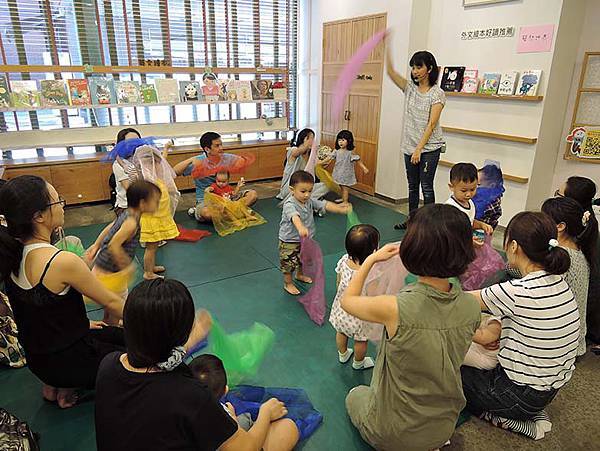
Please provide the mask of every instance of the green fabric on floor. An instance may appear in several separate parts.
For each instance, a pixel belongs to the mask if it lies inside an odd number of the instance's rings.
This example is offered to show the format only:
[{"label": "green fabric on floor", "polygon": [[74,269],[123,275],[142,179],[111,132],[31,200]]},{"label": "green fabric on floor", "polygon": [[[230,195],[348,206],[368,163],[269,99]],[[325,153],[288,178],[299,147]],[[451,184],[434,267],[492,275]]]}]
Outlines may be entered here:
[{"label": "green fabric on floor", "polygon": [[[350,364],[342,365],[338,362],[333,328],[327,323],[319,328],[307,317],[302,306],[283,291],[277,248],[277,233],[281,212],[274,198],[257,202],[255,209],[269,222],[225,237],[215,234],[195,243],[172,241],[158,250],[157,263],[166,266],[166,276],[175,278],[186,284],[192,293],[197,308],[206,308],[217,318],[229,334],[250,328],[256,322],[263,323],[275,332],[275,342],[254,377],[244,381],[255,386],[304,387],[317,409],[324,414],[324,424],[307,442],[300,445],[299,450],[368,450],[346,415],[344,400],[347,393],[353,386],[369,383],[372,371],[354,371]],[[95,450],[94,402],[84,402],[75,408],[64,411],[42,400],[40,383],[27,368],[16,370],[0,368],[0,397],[2,406],[30,424],[33,430],[40,433],[42,450]],[[329,215],[323,218],[316,217],[317,237],[323,250],[326,279],[327,302],[330,307],[335,293],[335,265],[343,253],[347,219],[345,215]],[[393,231],[393,225],[403,218],[398,213],[353,197],[352,203],[361,220],[379,227],[383,242],[398,241],[403,232]],[[88,247],[105,225],[97,225],[72,228],[65,232],[80,237]],[[186,228],[200,228],[213,231],[212,227],[197,224],[183,212],[177,212],[176,222]],[[100,320],[103,312],[96,306],[88,304],[89,317]],[[144,249],[138,249],[137,255],[141,262]],[[370,347],[368,355],[375,356],[377,351]]]}]

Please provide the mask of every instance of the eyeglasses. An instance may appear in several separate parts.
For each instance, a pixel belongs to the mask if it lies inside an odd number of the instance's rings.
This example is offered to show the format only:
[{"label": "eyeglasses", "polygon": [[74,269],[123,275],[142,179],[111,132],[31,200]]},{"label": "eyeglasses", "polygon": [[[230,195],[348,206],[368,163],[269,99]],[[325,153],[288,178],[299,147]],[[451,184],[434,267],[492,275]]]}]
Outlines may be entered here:
[{"label": "eyeglasses", "polygon": [[554,194],[555,197],[564,198],[565,196],[559,192],[559,190],[557,189]]},{"label": "eyeglasses", "polygon": [[66,205],[66,201],[61,197],[59,197],[59,200],[51,203],[47,204],[47,207],[50,207],[54,205],[60,205],[63,207],[67,206]]}]

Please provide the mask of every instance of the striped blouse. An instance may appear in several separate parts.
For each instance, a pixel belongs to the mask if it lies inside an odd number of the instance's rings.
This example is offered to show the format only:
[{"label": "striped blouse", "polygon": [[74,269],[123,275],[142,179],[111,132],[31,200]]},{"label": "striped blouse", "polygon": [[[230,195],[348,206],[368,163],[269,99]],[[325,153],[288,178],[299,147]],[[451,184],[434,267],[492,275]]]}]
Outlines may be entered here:
[{"label": "striped blouse", "polygon": [[482,299],[492,314],[502,318],[502,329],[498,359],[500,364],[510,379],[517,384],[526,385],[538,390],[558,389],[568,382],[572,375],[577,351],[580,328],[580,318],[577,304],[572,291],[561,275],[551,275],[541,270],[529,274],[523,278],[498,284],[482,290]]}]

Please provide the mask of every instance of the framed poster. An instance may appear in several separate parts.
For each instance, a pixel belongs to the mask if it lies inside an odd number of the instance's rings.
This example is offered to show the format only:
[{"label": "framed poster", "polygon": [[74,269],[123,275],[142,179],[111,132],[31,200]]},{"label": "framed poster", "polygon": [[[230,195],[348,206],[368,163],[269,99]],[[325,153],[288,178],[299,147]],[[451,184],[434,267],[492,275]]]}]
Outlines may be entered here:
[{"label": "framed poster", "polygon": [[484,5],[497,3],[501,3],[511,1],[515,1],[513,0],[463,0],[463,6],[466,7]]}]

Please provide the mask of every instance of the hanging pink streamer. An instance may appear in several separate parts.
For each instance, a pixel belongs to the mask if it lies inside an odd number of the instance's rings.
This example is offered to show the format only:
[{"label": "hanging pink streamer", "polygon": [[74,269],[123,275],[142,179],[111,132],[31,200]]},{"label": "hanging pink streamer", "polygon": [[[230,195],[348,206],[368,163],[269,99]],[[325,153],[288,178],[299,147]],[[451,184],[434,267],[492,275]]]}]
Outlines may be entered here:
[{"label": "hanging pink streamer", "polygon": [[321,249],[318,243],[310,238],[301,238],[301,244],[300,259],[302,266],[302,270],[303,274],[311,278],[313,282],[311,289],[298,300],[304,307],[311,320],[320,326],[324,323],[326,310],[325,287],[325,278],[323,268],[323,258]]},{"label": "hanging pink streamer", "polygon": [[[405,286],[405,280],[409,273],[402,262],[399,255],[397,255],[386,261],[376,263],[369,272],[364,284],[362,295],[366,296],[397,295],[400,290]],[[376,323],[367,323],[364,332],[368,339],[371,341],[377,342],[381,340],[383,331],[383,325]]]},{"label": "hanging pink streamer", "polygon": [[349,91],[352,84],[355,80],[362,66],[376,46],[382,41],[388,30],[384,30],[377,33],[360,47],[344,67],[337,80],[333,95],[333,118],[338,118],[343,109],[345,98]]},{"label": "hanging pink streamer", "polygon": [[318,148],[316,137],[313,141],[313,142],[310,154],[304,170],[315,176],[315,167],[317,159],[318,149]]},{"label": "hanging pink streamer", "polygon": [[460,282],[463,290],[468,291],[481,289],[484,282],[498,271],[504,269],[506,265],[502,257],[491,245],[492,237],[487,235],[484,245],[480,248],[476,248],[476,258],[468,267],[464,274],[459,277]]}]

